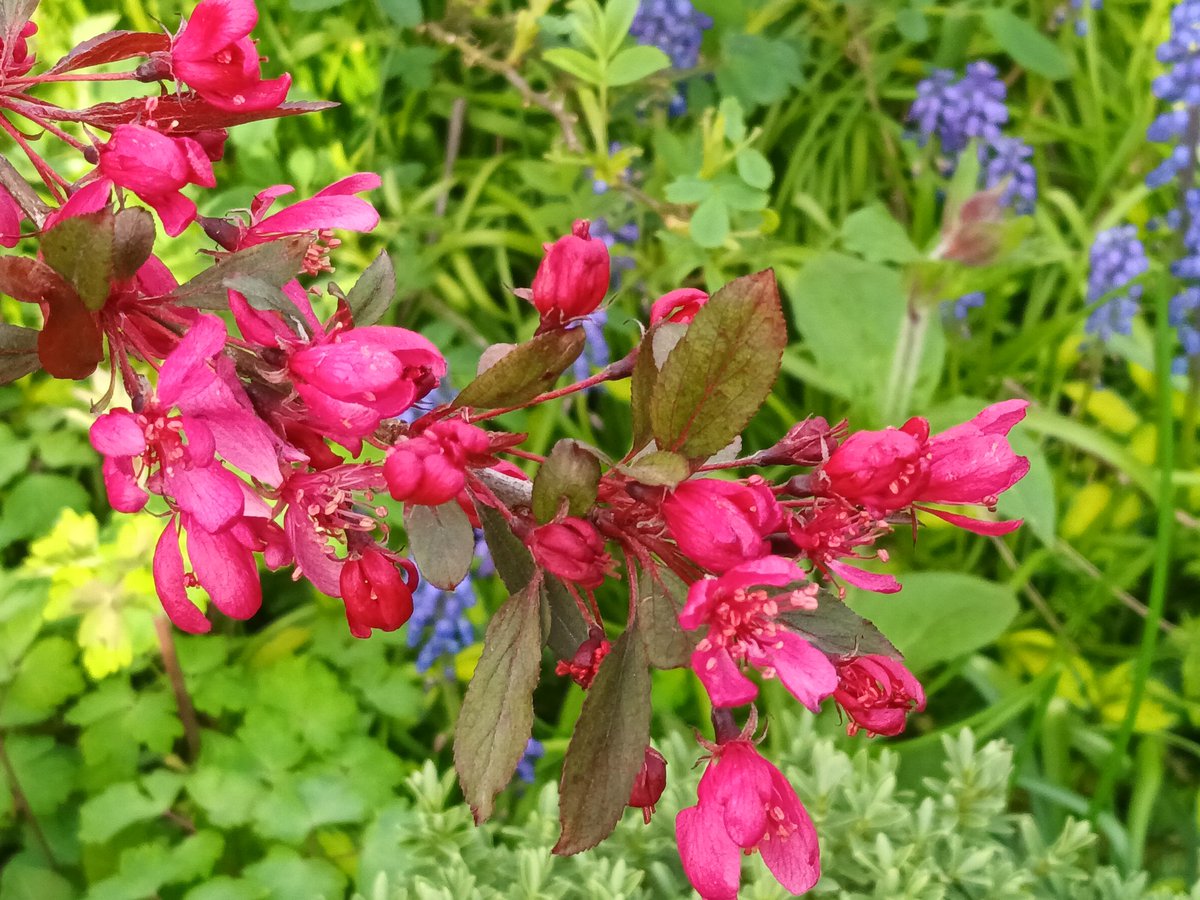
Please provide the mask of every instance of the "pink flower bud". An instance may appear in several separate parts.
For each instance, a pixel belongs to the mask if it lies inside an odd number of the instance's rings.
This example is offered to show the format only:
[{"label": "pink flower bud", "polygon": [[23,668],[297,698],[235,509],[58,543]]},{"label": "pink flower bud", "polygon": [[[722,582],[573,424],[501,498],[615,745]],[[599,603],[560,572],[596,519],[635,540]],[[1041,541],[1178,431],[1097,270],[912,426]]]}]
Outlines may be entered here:
[{"label": "pink flower bud", "polygon": [[393,499],[418,505],[436,506],[455,498],[466,485],[466,469],[471,465],[481,463],[487,458],[489,443],[486,431],[457,419],[436,423],[420,435],[396,445],[389,453],[384,465],[384,474]]},{"label": "pink flower bud", "polygon": [[604,636],[603,631],[597,626],[592,626],[592,633],[580,646],[570,661],[561,660],[557,663],[555,671],[557,675],[568,676],[586,691],[591,686],[601,662],[611,650],[611,644]]},{"label": "pink flower bud", "polygon": [[850,719],[847,729],[852,736],[862,727],[871,735],[897,735],[904,731],[909,711],[922,711],[925,707],[925,695],[919,682],[901,662],[885,656],[871,654],[835,662],[839,683],[833,695],[835,702],[844,709]]},{"label": "pink flower bud", "polygon": [[886,514],[903,508],[919,497],[929,478],[929,424],[923,418],[912,418],[899,429],[890,428],[880,431],[864,431],[853,434],[840,445],[817,473],[816,485],[876,514]]},{"label": "pink flower bud", "polygon": [[666,759],[652,747],[646,746],[643,764],[635,779],[630,795],[627,806],[642,809],[645,824],[649,824],[656,805],[665,789],[666,783]]},{"label": "pink flower bud", "polygon": [[369,638],[373,629],[389,632],[396,630],[408,621],[413,611],[412,588],[417,584],[418,576],[415,565],[407,559],[394,559],[388,552],[370,546],[359,558],[348,559],[341,569],[340,587],[350,631],[356,638]]},{"label": "pink flower bud", "polygon": [[602,241],[590,237],[588,220],[579,220],[574,223],[571,234],[560,238],[552,244],[545,245],[545,255],[536,273],[531,290],[532,302],[541,314],[544,323],[554,326],[591,313],[599,306],[608,290],[610,279],[610,262],[608,249]]},{"label": "pink flower bud", "polygon": [[532,533],[529,546],[537,564],[556,576],[590,590],[600,586],[612,564],[612,559],[605,551],[604,539],[588,521],[568,516],[560,522],[553,522],[535,529]]},{"label": "pink flower bud", "polygon": [[845,431],[845,421],[831,427],[824,417],[817,416],[808,418],[794,425],[776,445],[758,455],[758,460],[761,464],[776,465],[815,466],[828,460],[839,445],[839,441]]},{"label": "pink flower bud", "polygon": [[708,300],[709,296],[706,292],[692,288],[680,288],[663,295],[651,305],[650,321],[652,325],[664,320],[682,324],[690,323],[700,309]]},{"label": "pink flower bud", "polygon": [[753,477],[745,483],[727,481],[711,478],[697,478],[680,483],[662,504],[662,513],[672,537],[687,557],[712,572],[722,573],[737,565],[766,555],[771,551],[766,536],[781,526],[782,514],[771,490],[761,478]]},{"label": "pink flower bud", "polygon": [[189,183],[211,188],[216,184],[210,161],[202,145],[190,137],[172,137],[142,125],[121,125],[116,128],[111,139],[99,149],[99,169],[101,174],[115,184],[131,191],[158,212],[168,236],[177,236],[196,216],[196,205],[179,191]]}]

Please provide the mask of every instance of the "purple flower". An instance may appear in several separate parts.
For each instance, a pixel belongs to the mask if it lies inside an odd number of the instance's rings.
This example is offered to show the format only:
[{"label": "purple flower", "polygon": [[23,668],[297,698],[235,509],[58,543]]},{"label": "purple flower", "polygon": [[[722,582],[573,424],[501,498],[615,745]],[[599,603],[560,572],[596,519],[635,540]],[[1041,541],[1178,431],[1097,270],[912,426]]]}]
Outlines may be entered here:
[{"label": "purple flower", "polygon": [[918,142],[922,147],[934,136],[944,141],[943,136],[951,131],[954,127],[950,119],[950,112],[957,102],[957,88],[955,82],[955,72],[947,69],[934,69],[928,77],[917,84],[917,97],[910,109],[907,119],[916,123],[918,134]]},{"label": "purple flower", "polygon": [[1170,300],[1168,314],[1168,322],[1178,330],[1178,334],[1184,353],[1174,361],[1173,370],[1177,374],[1187,374],[1191,359],[1200,355],[1200,288],[1188,287]]},{"label": "purple flower", "polygon": [[600,309],[583,319],[581,325],[587,337],[583,352],[576,360],[573,367],[573,374],[576,380],[583,380],[589,377],[595,369],[601,369],[608,365],[611,360],[611,355],[604,331],[608,316],[606,310]]},{"label": "purple flower", "polygon": [[908,120],[916,122],[922,145],[931,137],[937,137],[944,155],[955,157],[974,139],[994,141],[1001,137],[1001,128],[1008,120],[1005,85],[998,77],[995,67],[982,60],[969,64],[963,77],[954,82],[954,72],[940,68],[918,84],[916,101],[910,109]]},{"label": "purple flower", "polygon": [[544,756],[545,750],[543,744],[535,739],[529,738],[525,752],[521,759],[518,763],[515,772],[516,777],[526,783],[531,784],[535,779],[535,762]]},{"label": "purple flower", "polygon": [[697,64],[704,32],[714,24],[711,18],[695,9],[690,0],[641,0],[629,32],[639,44],[658,46],[671,60],[672,66],[677,69],[691,69]]},{"label": "purple flower", "polygon": [[985,294],[981,291],[972,291],[953,300],[944,301],[943,305],[950,305],[951,313],[956,320],[964,320],[971,309],[983,306],[986,299]]},{"label": "purple flower", "polygon": [[[1145,251],[1134,226],[1126,225],[1108,229],[1098,234],[1090,250],[1087,299],[1090,304],[1109,298],[1091,312],[1085,325],[1085,331],[1105,343],[1115,334],[1129,334],[1132,326],[1132,318],[1137,311],[1142,289],[1141,285],[1132,283],[1149,268]],[[1114,297],[1109,297],[1115,292],[1120,292]]]},{"label": "purple flower", "polygon": [[1031,161],[1033,150],[1018,137],[998,137],[981,148],[981,160],[984,166],[983,176],[985,187],[991,188],[1001,184],[1006,184],[1001,200],[1002,205],[1011,207],[1019,216],[1032,213],[1037,197],[1037,174]]}]

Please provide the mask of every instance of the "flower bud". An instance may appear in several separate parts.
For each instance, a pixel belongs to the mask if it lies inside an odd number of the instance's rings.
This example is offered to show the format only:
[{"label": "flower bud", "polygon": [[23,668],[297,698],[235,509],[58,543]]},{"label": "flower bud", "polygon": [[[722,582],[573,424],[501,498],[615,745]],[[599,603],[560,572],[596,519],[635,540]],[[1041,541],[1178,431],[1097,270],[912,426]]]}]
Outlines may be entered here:
[{"label": "flower bud", "polygon": [[537,564],[556,576],[589,590],[599,587],[612,564],[612,559],[604,550],[604,541],[593,525],[583,519],[568,517],[559,522],[553,522],[535,529],[532,533],[529,546]]},{"label": "flower bud", "polygon": [[815,466],[827,461],[839,445],[840,437],[844,434],[846,424],[844,420],[833,427],[821,416],[807,418],[793,426],[776,445],[757,455],[759,464],[777,465]]},{"label": "flower bud", "polygon": [[568,676],[586,691],[591,686],[601,662],[611,649],[611,644],[604,636],[603,630],[593,624],[589,638],[583,641],[570,661],[560,660],[556,666],[556,674]]},{"label": "flower bud", "polygon": [[771,551],[766,536],[781,526],[782,514],[771,490],[760,477],[752,477],[744,483],[708,478],[699,478],[681,482],[662,504],[662,513],[671,534],[682,552],[693,561],[715,573],[722,573],[739,564],[762,557]]},{"label": "flower bud", "polygon": [[455,498],[466,485],[466,467],[484,460],[488,454],[488,438],[485,430],[458,420],[435,423],[425,432],[394,447],[389,453],[384,465],[384,474],[392,497],[398,501],[421,505],[436,506]]},{"label": "flower bud", "polygon": [[893,736],[903,732],[909,711],[922,711],[925,707],[925,695],[919,682],[901,662],[885,656],[871,654],[835,662],[839,683],[833,694],[834,700],[846,713],[850,720],[847,729],[852,736],[861,728],[873,735]]},{"label": "flower bud", "polygon": [[415,565],[407,559],[392,559],[391,555],[375,547],[369,547],[357,558],[348,559],[343,565],[340,575],[340,588],[350,631],[356,637],[369,638],[373,628],[388,632],[398,630],[413,614],[412,588],[417,584],[418,576]]},{"label": "flower bud", "polygon": [[814,480],[814,488],[839,496],[876,514],[885,514],[904,508],[917,498],[929,479],[929,423],[921,418],[912,418],[899,429],[857,432],[844,441],[818,471]]},{"label": "flower bud", "polygon": [[631,807],[642,809],[645,824],[649,824],[656,805],[666,787],[666,759],[652,747],[646,746],[643,764],[635,779],[627,805]]},{"label": "flower bud", "polygon": [[706,292],[692,288],[680,288],[663,295],[651,305],[650,320],[652,325],[664,320],[686,325],[692,321],[699,310],[708,300],[709,296]]},{"label": "flower bud", "polygon": [[589,235],[590,223],[586,220],[579,220],[574,223],[571,234],[560,238],[552,244],[545,245],[545,255],[536,273],[531,290],[532,302],[541,314],[544,324],[555,326],[593,312],[600,304],[608,290],[610,279],[610,262],[608,249],[603,242]]}]

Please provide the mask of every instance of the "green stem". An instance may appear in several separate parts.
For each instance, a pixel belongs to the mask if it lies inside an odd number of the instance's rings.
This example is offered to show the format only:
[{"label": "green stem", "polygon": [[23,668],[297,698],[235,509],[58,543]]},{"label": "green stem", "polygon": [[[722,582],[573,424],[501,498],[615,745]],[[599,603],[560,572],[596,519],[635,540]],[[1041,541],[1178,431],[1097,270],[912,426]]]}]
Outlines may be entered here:
[{"label": "green stem", "polygon": [[1159,628],[1164,608],[1170,571],[1171,545],[1174,526],[1174,498],[1173,475],[1175,466],[1174,419],[1172,404],[1171,365],[1174,333],[1168,321],[1168,292],[1160,290],[1156,299],[1155,346],[1158,394],[1159,466],[1156,541],[1149,596],[1138,655],[1135,662],[1127,708],[1089,805],[1089,815],[1095,820],[1111,807],[1117,778],[1124,765],[1137,714],[1143,699],[1150,670],[1156,654]]},{"label": "green stem", "polygon": [[907,415],[916,384],[930,317],[930,310],[916,303],[910,298],[903,316],[880,410],[884,424],[897,424]]}]

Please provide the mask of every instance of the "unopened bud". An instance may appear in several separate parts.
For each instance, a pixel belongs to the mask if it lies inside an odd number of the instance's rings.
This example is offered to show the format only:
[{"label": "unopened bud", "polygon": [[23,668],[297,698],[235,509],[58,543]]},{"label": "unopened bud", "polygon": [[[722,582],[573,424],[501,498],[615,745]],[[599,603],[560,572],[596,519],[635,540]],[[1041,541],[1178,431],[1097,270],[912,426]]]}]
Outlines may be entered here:
[{"label": "unopened bud", "polygon": [[658,751],[648,746],[645,751],[643,764],[635,779],[627,805],[633,807],[642,809],[644,821],[648,825],[666,785],[666,760]]},{"label": "unopened bud", "polygon": [[794,425],[776,445],[758,454],[758,462],[767,465],[781,465],[814,466],[826,461],[839,445],[839,440],[846,431],[845,419],[832,427],[822,416],[808,418]]},{"label": "unopened bud", "polygon": [[155,52],[144,62],[137,67],[134,72],[134,79],[143,82],[155,82],[172,78],[172,67],[169,53]]},{"label": "unopened bud", "polygon": [[535,276],[530,294],[531,300],[541,314],[544,323],[554,327],[592,312],[599,306],[608,290],[610,279],[610,261],[608,249],[603,242],[590,236],[588,220],[579,220],[574,223],[571,234],[560,238],[552,244],[545,245],[545,255]]},{"label": "unopened bud", "polygon": [[567,516],[560,522],[553,522],[533,530],[530,540],[530,549],[536,562],[555,576],[590,590],[600,586],[612,564],[612,558],[605,551],[604,541],[593,525],[582,519]]}]

